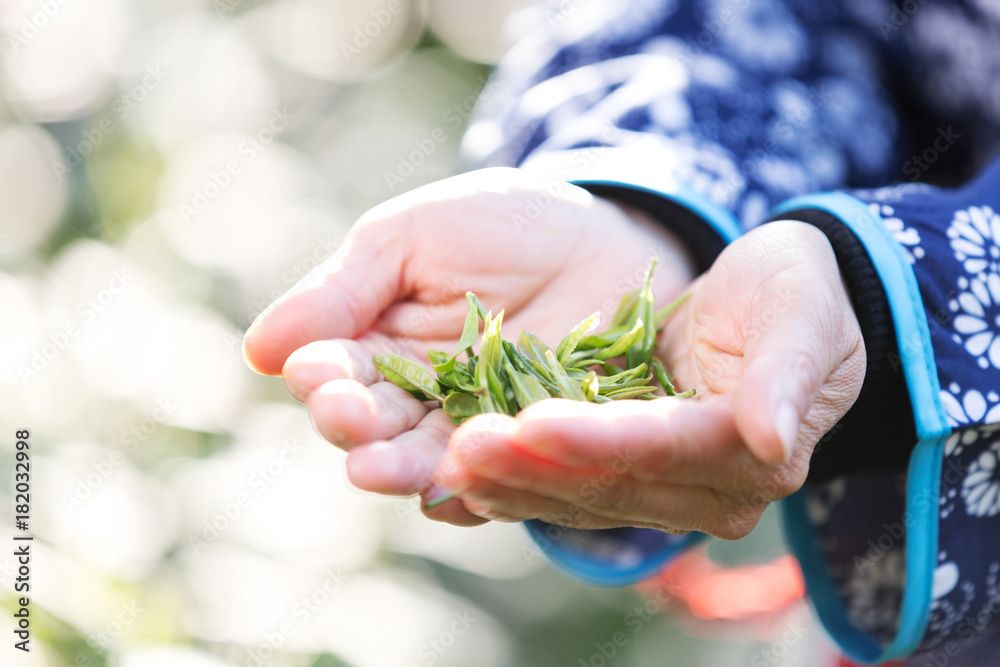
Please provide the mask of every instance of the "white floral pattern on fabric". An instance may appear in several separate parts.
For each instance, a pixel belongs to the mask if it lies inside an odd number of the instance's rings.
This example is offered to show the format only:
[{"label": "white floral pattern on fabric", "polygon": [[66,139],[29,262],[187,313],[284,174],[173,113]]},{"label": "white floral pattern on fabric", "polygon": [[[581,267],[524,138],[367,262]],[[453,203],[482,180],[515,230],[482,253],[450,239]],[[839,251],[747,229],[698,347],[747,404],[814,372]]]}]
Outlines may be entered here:
[{"label": "white floral pattern on fabric", "polygon": [[947,232],[949,242],[957,260],[963,263],[963,267],[971,276],[977,276],[985,282],[989,274],[1000,277],[1000,215],[988,206],[979,207],[973,206],[966,209],[956,211]]},{"label": "white floral pattern on fabric", "polygon": [[969,470],[963,481],[961,494],[965,503],[967,515],[979,517],[991,517],[1000,514],[1000,467],[997,462],[1000,457],[1000,442],[996,442],[980,454],[978,458],[969,465]]},{"label": "white floral pattern on fabric", "polygon": [[980,368],[987,369],[990,365],[1000,370],[1000,273],[981,274],[971,279],[964,276],[958,278],[957,287],[959,291],[957,298],[951,299],[948,305],[951,312],[955,314],[952,324],[954,332],[952,337],[955,342],[963,346],[968,353],[975,357]]},{"label": "white floral pattern on fabric", "polygon": [[893,207],[883,204],[871,203],[868,208],[872,213],[880,218],[885,226],[902,248],[908,263],[912,264],[917,260],[924,257],[925,251],[920,245],[921,241],[918,230],[912,227],[907,227],[901,218],[895,217]]},{"label": "white floral pattern on fabric", "polygon": [[[949,423],[952,428],[978,423],[1000,422],[1000,395],[994,390],[988,391],[985,395],[977,389],[970,389],[963,393],[961,387],[955,382],[951,382],[948,387],[940,392],[940,398],[945,409]],[[952,444],[950,449],[946,448],[946,454],[959,453],[961,448]],[[986,431],[991,432],[1000,428],[1000,423],[990,427],[984,427]],[[957,436],[962,436],[962,433],[955,433],[949,440],[949,444]]]}]

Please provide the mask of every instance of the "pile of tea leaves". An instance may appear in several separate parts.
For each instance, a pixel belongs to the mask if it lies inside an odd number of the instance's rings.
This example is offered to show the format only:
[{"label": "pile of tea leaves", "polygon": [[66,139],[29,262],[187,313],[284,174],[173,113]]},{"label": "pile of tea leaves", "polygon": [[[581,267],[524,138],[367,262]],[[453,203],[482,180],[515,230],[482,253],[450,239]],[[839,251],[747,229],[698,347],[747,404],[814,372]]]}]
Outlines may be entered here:
[{"label": "pile of tea leaves", "polygon": [[[668,396],[688,397],[694,394],[693,389],[678,394],[672,376],[653,354],[660,324],[687,299],[687,293],[658,311],[654,311],[652,283],[655,260],[647,271],[643,285],[623,297],[607,331],[592,335],[600,322],[600,313],[595,313],[582,321],[553,349],[529,331],[522,331],[515,344],[502,338],[503,310],[494,317],[471,291],[467,293],[468,312],[455,354],[432,350],[427,354],[436,378],[422,365],[399,355],[380,355],[373,360],[382,375],[421,401],[437,401],[453,423],[457,425],[480,413],[498,413],[512,415],[531,404],[551,397],[603,403],[615,400],[655,398],[658,387]],[[472,348],[478,341],[479,353],[474,355]],[[484,324],[481,341],[479,331],[480,321]],[[464,353],[468,358],[463,362],[457,359]]]}]

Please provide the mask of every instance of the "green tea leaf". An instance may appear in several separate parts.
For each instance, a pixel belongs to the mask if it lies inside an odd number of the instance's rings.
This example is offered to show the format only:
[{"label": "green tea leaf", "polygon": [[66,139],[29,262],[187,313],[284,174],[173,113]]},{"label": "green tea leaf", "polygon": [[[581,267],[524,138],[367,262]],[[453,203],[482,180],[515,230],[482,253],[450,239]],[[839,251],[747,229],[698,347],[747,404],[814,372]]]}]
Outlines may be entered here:
[{"label": "green tea leaf", "polygon": [[593,401],[598,394],[600,389],[597,373],[591,370],[581,382],[581,388],[584,396],[587,401]]},{"label": "green tea leaf", "polygon": [[623,297],[616,312],[611,320],[610,327],[613,328],[625,325],[635,321],[633,317],[635,306],[638,301],[639,290],[632,290]]},{"label": "green tea leaf", "polygon": [[612,366],[613,369],[617,371],[615,374],[604,376],[599,376],[599,380],[602,386],[631,381],[641,376],[645,375],[648,367],[643,363],[638,366],[627,370],[622,370]]},{"label": "green tea leaf", "polygon": [[518,351],[527,359],[541,364],[546,366],[545,355],[545,351],[552,351],[542,340],[530,332],[523,330],[519,337],[517,347]]},{"label": "green tea leaf", "polygon": [[575,351],[579,342],[599,324],[600,318],[600,312],[596,312],[579,323],[557,346],[555,353],[560,363],[565,364],[570,355]]},{"label": "green tea leaf", "polygon": [[654,257],[650,263],[643,286],[640,291],[636,307],[637,319],[643,321],[646,325],[642,338],[635,342],[626,352],[626,362],[631,368],[641,363],[650,363],[656,340],[656,326],[652,288],[652,277],[658,260]]},{"label": "green tea leaf", "polygon": [[609,395],[623,389],[627,389],[639,387],[650,387],[650,383],[653,379],[653,375],[648,375],[629,380],[620,382],[616,384],[600,386],[599,392],[603,395]]},{"label": "green tea leaf", "polygon": [[389,381],[404,389],[420,400],[436,399],[440,401],[444,400],[439,383],[434,378],[424,367],[404,357],[389,354],[375,357],[374,362],[380,373]]},{"label": "green tea leaf", "polygon": [[550,398],[550,394],[546,389],[533,375],[522,373],[516,370],[510,365],[506,368],[507,374],[511,381],[511,384],[517,404],[522,409],[533,403]]},{"label": "green tea leaf", "polygon": [[579,342],[576,348],[577,351],[596,349],[603,348],[614,344],[617,340],[630,331],[631,325],[615,327],[599,334],[588,335]]},{"label": "green tea leaf", "polygon": [[656,390],[656,386],[645,386],[643,387],[634,387],[617,390],[603,395],[610,399],[617,400],[638,398],[647,397],[652,397]]},{"label": "green tea leaf", "polygon": [[673,379],[671,375],[665,368],[658,358],[652,358],[652,365],[656,379],[663,388],[666,395],[669,396],[674,396],[676,393],[675,388],[672,381]]},{"label": "green tea leaf", "polygon": [[552,350],[548,348],[544,353],[546,365],[553,377],[554,382],[558,388],[562,398],[581,401],[586,400],[580,385],[569,377],[566,371],[559,363]]},{"label": "green tea leaf", "polygon": [[658,327],[662,326],[663,321],[665,320],[693,295],[689,292],[684,294],[683,294],[662,308],[655,312],[654,319]]},{"label": "green tea leaf", "polygon": [[432,368],[436,373],[447,372],[453,368],[457,357],[464,352],[472,348],[479,338],[479,314],[482,307],[478,300],[472,292],[466,292],[466,299],[468,308],[463,330],[455,354],[437,362]]},{"label": "green tea leaf", "polygon": [[442,406],[446,414],[449,418],[452,424],[458,425],[475,415],[481,414],[481,404],[477,398],[468,394],[460,392],[456,392],[447,396]]},{"label": "green tea leaf", "polygon": [[[623,355],[638,341],[644,336],[645,331],[644,322],[640,319],[635,322],[633,327],[629,332],[622,336],[612,345],[606,348],[595,351],[593,355],[595,359],[605,360],[612,359]],[[630,367],[638,364],[629,364]]]}]

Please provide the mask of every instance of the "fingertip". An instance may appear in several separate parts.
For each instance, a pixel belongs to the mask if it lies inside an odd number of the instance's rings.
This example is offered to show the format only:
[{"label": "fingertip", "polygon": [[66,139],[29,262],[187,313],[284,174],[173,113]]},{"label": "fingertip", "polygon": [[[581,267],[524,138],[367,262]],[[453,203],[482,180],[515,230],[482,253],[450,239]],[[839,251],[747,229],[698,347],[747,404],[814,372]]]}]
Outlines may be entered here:
[{"label": "fingertip", "polygon": [[387,441],[380,441],[355,447],[349,453],[345,464],[347,476],[351,483],[361,489],[386,495],[405,496],[411,495],[420,491],[420,483],[415,474],[418,468],[406,448],[398,447]]},{"label": "fingertip", "polygon": [[264,349],[260,334],[261,325],[257,324],[261,321],[262,313],[254,321],[244,334],[241,349],[244,361],[251,371],[260,375],[271,376],[280,374],[280,367],[275,368],[269,363],[268,356]]},{"label": "fingertip", "polygon": [[341,445],[352,442],[364,442],[370,437],[376,425],[377,409],[375,398],[367,387],[351,379],[340,379],[327,382],[319,386],[308,395],[305,402],[315,426],[322,437],[334,444]]},{"label": "fingertip", "polygon": [[358,343],[348,340],[323,340],[310,343],[294,351],[284,363],[281,374],[290,393],[303,402],[313,390],[332,380],[348,379],[355,380],[364,385],[369,385],[377,380],[377,375],[369,354]]},{"label": "fingertip", "polygon": [[486,450],[509,442],[518,429],[518,423],[516,419],[510,416],[496,413],[485,413],[476,416],[463,423],[452,435],[449,441],[449,456],[454,459],[463,463],[483,456]]}]

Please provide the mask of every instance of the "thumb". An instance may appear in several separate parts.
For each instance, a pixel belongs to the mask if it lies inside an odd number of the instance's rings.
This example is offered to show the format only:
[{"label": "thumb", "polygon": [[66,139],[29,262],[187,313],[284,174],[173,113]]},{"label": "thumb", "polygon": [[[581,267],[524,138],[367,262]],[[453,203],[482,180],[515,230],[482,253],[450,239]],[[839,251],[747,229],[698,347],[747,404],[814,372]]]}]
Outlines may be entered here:
[{"label": "thumb", "polygon": [[818,440],[852,405],[863,380],[864,350],[858,325],[846,295],[834,290],[825,294],[813,284],[807,292],[798,278],[795,285],[775,286],[762,296],[746,345],[742,375],[734,397],[734,413],[739,433],[753,455],[764,462],[778,464],[788,462],[804,440]]},{"label": "thumb", "polygon": [[376,243],[371,234],[351,235],[339,250],[258,315],[244,336],[243,353],[247,364],[259,373],[279,375],[285,362],[292,352],[313,341],[341,338],[354,338],[366,332],[378,316],[396,297],[403,260],[397,245]]}]

